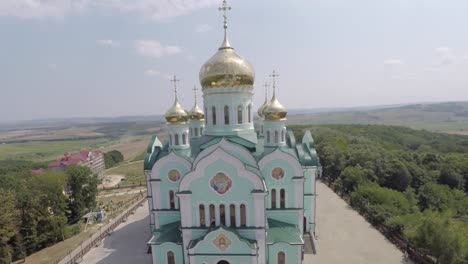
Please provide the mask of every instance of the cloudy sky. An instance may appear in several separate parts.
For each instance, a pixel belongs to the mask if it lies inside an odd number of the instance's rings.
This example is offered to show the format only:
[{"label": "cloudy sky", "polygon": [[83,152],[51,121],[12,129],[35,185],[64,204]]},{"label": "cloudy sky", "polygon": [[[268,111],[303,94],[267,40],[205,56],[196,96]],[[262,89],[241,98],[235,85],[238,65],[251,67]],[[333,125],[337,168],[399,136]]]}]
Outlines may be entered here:
[{"label": "cloudy sky", "polygon": [[[199,86],[198,75],[200,67],[216,50],[222,39],[222,18],[217,8],[222,0],[0,0],[0,121],[25,120],[38,118],[141,115],[162,114],[172,103],[170,76],[175,73],[181,79],[179,96],[185,108],[190,108],[193,102],[192,87]],[[279,71],[278,85],[280,101],[289,108],[345,107],[414,102],[468,100],[468,0],[352,0],[231,0],[232,11],[229,17],[229,32],[231,44],[254,65],[256,72],[255,102],[258,106],[263,100],[263,85],[272,69]]]}]

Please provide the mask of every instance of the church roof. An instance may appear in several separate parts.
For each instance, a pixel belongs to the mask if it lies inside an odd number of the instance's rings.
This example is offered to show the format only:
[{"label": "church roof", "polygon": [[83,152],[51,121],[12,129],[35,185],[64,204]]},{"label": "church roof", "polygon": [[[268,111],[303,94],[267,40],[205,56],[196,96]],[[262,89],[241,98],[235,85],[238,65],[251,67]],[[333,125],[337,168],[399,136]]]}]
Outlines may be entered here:
[{"label": "church roof", "polygon": [[182,239],[181,232],[179,228],[181,224],[179,220],[178,222],[176,222],[161,226],[161,227],[153,232],[153,236],[149,242],[147,243],[157,245],[167,242],[170,242],[178,244],[182,244]]},{"label": "church roof", "polygon": [[206,236],[212,232],[213,232],[217,231],[221,229],[231,233],[238,237],[239,240],[247,244],[250,248],[254,249],[257,248],[257,244],[256,240],[253,240],[242,237],[236,230],[237,229],[229,227],[223,226],[219,226],[217,227],[211,227],[209,228],[207,233],[201,237],[193,240],[189,243],[188,248],[194,248],[200,241],[204,240]]},{"label": "church roof", "polygon": [[304,244],[302,237],[302,232],[297,226],[287,223],[269,218],[268,217],[267,240],[267,244],[273,244],[282,242],[290,244]]}]

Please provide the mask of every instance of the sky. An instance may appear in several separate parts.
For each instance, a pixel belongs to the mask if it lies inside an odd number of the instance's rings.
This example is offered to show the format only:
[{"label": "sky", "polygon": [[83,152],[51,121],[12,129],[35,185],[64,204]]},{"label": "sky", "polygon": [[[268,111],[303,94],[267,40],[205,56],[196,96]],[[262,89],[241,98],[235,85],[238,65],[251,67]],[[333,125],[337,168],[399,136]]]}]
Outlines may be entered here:
[{"label": "sky", "polygon": [[[172,104],[173,95],[170,77],[176,74],[179,80],[179,99],[186,109],[193,107],[193,86],[200,86],[198,78],[200,67],[214,54],[221,43],[223,34],[221,13],[217,10],[222,0],[0,0],[0,122],[49,118],[97,117],[163,114]],[[280,75],[277,79],[279,101],[289,109],[303,108],[346,107],[419,102],[460,101],[468,100],[468,2],[464,0],[352,0],[232,0],[227,2],[232,8],[229,17],[229,39],[236,52],[252,63],[256,73],[254,102],[258,106],[264,102],[263,84],[271,81],[268,76],[275,69]]]}]

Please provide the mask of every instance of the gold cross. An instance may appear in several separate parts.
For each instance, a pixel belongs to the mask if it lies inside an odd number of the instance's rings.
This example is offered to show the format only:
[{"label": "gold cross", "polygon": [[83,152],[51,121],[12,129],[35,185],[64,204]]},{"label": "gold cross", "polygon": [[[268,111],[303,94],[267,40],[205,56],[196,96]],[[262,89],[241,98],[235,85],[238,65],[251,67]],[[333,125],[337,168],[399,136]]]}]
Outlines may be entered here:
[{"label": "gold cross", "polygon": [[273,81],[272,84],[273,82],[273,91],[275,94],[276,82],[276,77],[279,77],[279,74],[276,73],[274,69],[273,72],[270,76],[269,74],[269,77],[272,77]]},{"label": "gold cross", "polygon": [[194,91],[195,103],[196,105],[197,101],[197,90],[198,90],[196,86],[193,87],[195,88],[191,89]]},{"label": "gold cross", "polygon": [[227,29],[227,12],[231,10],[232,9],[231,7],[227,5],[227,1],[225,0],[223,0],[222,5],[222,6],[217,9],[220,9],[218,10],[223,12],[224,24],[224,29]]},{"label": "gold cross", "polygon": [[175,74],[173,77],[174,78],[169,81],[173,82],[174,88],[175,97],[177,100],[177,82],[181,81],[179,80],[181,79],[177,79]]}]

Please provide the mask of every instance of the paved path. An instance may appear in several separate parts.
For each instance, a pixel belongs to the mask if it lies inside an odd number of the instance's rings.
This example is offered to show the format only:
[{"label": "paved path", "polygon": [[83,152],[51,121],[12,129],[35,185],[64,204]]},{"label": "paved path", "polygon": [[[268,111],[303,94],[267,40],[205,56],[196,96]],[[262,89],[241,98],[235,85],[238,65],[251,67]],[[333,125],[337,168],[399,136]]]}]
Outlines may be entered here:
[{"label": "paved path", "polygon": [[133,263],[137,264],[152,264],[151,258],[151,254],[147,254],[146,250],[147,248],[146,243],[150,240],[149,219],[148,205],[145,201],[143,207],[139,207],[134,215],[129,216],[126,222],[117,227],[112,234],[103,241],[100,246],[94,248],[87,254],[86,254],[81,263],[86,264],[129,264]]},{"label": "paved path", "polygon": [[318,240],[316,244],[317,255],[305,255],[305,263],[310,264],[314,263],[340,264],[344,263],[351,264],[373,264],[377,263],[382,264],[409,263],[404,260],[402,252],[400,251],[379,232],[375,229],[361,216],[357,212],[350,208],[348,204],[337,195],[323,183],[317,182],[317,230]]}]

